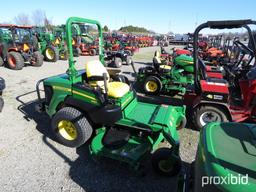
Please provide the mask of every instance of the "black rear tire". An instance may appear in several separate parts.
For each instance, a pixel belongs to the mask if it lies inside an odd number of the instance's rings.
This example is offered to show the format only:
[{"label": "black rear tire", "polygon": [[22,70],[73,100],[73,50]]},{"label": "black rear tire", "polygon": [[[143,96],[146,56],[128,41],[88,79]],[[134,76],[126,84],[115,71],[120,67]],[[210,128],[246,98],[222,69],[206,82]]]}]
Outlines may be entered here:
[{"label": "black rear tire", "polygon": [[95,49],[91,49],[89,53],[91,57],[92,56],[95,56],[97,52],[96,51]]},{"label": "black rear tire", "polygon": [[131,65],[132,61],[132,57],[131,56],[127,56],[126,59],[126,63],[127,65]]},{"label": "black rear tire", "polygon": [[39,49],[38,39],[34,34],[32,37],[33,46],[35,51],[38,51]]},{"label": "black rear tire", "polygon": [[118,57],[115,57],[114,62],[114,67],[119,68],[122,66],[122,59]]},{"label": "black rear tire", "polygon": [[32,62],[32,66],[37,67],[39,67],[43,65],[43,55],[38,51],[37,51],[33,53],[33,57],[35,61],[34,62],[33,64]]},{"label": "black rear tire", "polygon": [[[68,147],[78,147],[82,145],[87,141],[89,140],[91,136],[93,131],[92,127],[84,115],[78,110],[74,108],[70,107],[65,107],[60,110],[56,113],[52,119],[52,123],[51,123],[53,131],[57,141],[62,144]],[[76,137],[71,140],[68,139],[63,136],[60,132],[58,127],[60,122],[64,120],[65,121],[73,122],[71,123],[75,126],[76,133]]]},{"label": "black rear tire", "polygon": [[[159,78],[155,76],[148,76],[145,80],[143,84],[143,88],[145,93],[149,95],[158,95],[162,89],[162,84]],[[153,86],[154,84],[154,88]]]},{"label": "black rear tire", "polygon": [[132,56],[132,52],[129,50],[125,50],[128,55],[131,56]]},{"label": "black rear tire", "polygon": [[81,49],[79,47],[75,47],[75,49],[73,46],[73,56],[75,57],[79,57],[82,53]]},{"label": "black rear tire", "polygon": [[7,58],[8,56],[8,66],[10,69],[17,70],[21,70],[24,66],[24,60],[21,54],[18,52],[11,51],[10,53],[9,51]]},{"label": "black rear tire", "polygon": [[154,152],[152,158],[152,166],[155,172],[159,174],[159,175],[171,177],[176,175],[180,172],[181,168],[181,161],[180,157],[177,157],[173,155],[173,151],[172,148],[160,148]]},{"label": "black rear tire", "polygon": [[[227,114],[223,108],[219,106],[207,105],[203,105],[198,107],[197,107],[192,111],[194,111],[192,117],[192,121],[194,125],[195,129],[200,130],[201,130],[203,126],[204,126],[208,123],[213,122],[228,122],[229,120],[229,118]],[[212,121],[209,120],[209,121],[204,120],[204,116],[206,115],[207,117],[207,113],[208,115],[212,115]],[[214,117],[215,115],[215,119]]]}]

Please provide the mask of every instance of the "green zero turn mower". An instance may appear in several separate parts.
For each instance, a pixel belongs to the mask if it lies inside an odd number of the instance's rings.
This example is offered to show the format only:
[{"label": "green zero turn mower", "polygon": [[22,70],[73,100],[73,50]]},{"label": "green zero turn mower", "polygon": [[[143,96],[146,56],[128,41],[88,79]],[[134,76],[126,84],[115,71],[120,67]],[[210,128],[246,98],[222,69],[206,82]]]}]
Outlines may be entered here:
[{"label": "green zero turn mower", "polygon": [[139,69],[137,77],[138,82],[144,85],[143,86],[144,91],[146,94],[157,95],[160,93],[166,93],[170,95],[174,95],[178,93],[186,93],[186,85],[191,85],[194,83],[193,72],[193,57],[185,55],[180,55],[174,58],[173,65],[169,65],[163,64],[160,58],[160,54],[157,50],[153,59],[153,66],[149,66],[145,67]]},{"label": "green zero turn mower", "polygon": [[[66,35],[69,54],[69,68],[66,74],[64,74],[40,80],[37,84],[37,91],[40,103],[37,107],[37,111],[45,111],[51,118],[51,122],[52,130],[56,137],[56,140],[66,146],[73,147],[79,147],[91,138],[90,149],[92,155],[106,157],[126,163],[136,169],[140,168],[142,163],[151,152],[154,152],[152,158],[153,168],[162,175],[171,176],[178,173],[181,165],[181,161],[179,155],[179,139],[176,129],[184,127],[186,123],[185,112],[185,107],[178,107],[172,106],[151,104],[138,101],[135,93],[125,77],[120,75],[120,70],[116,69],[108,69],[104,67],[104,59],[102,43],[102,28],[98,21],[74,17],[67,19],[66,28]],[[77,71],[74,64],[72,41],[72,32],[71,28],[73,23],[87,23],[97,25],[99,33],[99,60],[87,62],[85,70]],[[42,100],[39,89],[40,83],[43,83],[45,98]],[[159,148],[159,144],[165,141],[171,145],[171,148]]]}]

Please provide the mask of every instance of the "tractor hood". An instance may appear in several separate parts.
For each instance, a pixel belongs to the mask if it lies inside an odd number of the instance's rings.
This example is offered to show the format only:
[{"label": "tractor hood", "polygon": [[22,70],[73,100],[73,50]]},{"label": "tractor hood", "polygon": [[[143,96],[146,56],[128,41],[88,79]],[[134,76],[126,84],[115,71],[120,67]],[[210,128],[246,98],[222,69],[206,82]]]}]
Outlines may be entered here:
[{"label": "tractor hood", "polygon": [[248,184],[244,185],[240,184],[236,185],[226,185],[228,184],[217,185],[224,191],[231,191],[235,192],[242,191],[256,191],[256,125],[251,124],[233,123],[212,123],[207,125],[201,133],[201,140],[199,146],[199,154],[202,158],[203,166],[205,173],[209,176],[216,176],[229,177],[232,175],[237,177],[242,176],[248,175]]},{"label": "tractor hood", "polygon": [[5,80],[4,79],[0,77],[0,91],[3,91],[5,88]]}]

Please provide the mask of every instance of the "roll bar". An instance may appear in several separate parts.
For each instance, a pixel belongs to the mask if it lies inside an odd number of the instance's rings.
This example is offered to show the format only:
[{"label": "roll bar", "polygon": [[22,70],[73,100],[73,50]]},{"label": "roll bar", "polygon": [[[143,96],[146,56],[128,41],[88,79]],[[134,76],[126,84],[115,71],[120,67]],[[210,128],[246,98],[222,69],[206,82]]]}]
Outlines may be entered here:
[{"label": "roll bar", "polygon": [[93,24],[97,25],[99,34],[99,58],[103,65],[104,63],[103,44],[102,29],[101,25],[98,21],[94,20],[76,17],[71,17],[67,20],[66,25],[66,35],[67,45],[69,56],[69,68],[67,72],[69,74],[70,80],[71,80],[73,84],[77,75],[77,70],[75,69],[75,65],[73,53],[72,40],[72,24],[79,23],[84,23]]},{"label": "roll bar", "polygon": [[198,55],[198,45],[199,33],[202,29],[206,28],[217,29],[227,29],[240,28],[245,27],[243,28],[247,29],[249,36],[252,41],[252,49],[255,57],[256,53],[256,45],[254,37],[250,28],[251,27],[247,26],[252,24],[256,25],[256,21],[249,19],[245,19],[247,20],[233,20],[213,21],[209,21],[202,24],[198,26],[195,30],[194,34],[193,49],[194,49],[193,54],[193,60],[195,69],[194,72],[195,86],[196,90],[200,90],[200,85],[198,75],[199,68]]}]

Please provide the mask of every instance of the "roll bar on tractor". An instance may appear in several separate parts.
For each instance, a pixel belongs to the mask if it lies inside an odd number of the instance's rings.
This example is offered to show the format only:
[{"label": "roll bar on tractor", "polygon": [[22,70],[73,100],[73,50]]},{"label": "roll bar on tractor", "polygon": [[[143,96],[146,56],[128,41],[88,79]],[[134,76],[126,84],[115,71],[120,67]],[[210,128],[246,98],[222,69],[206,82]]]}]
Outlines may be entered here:
[{"label": "roll bar on tractor", "polygon": [[99,37],[99,58],[103,65],[105,64],[104,61],[103,46],[103,42],[102,29],[101,25],[98,21],[94,20],[87,19],[83,18],[76,17],[72,17],[68,19],[66,23],[66,33],[67,45],[69,56],[69,68],[67,72],[72,83],[74,83],[78,73],[77,74],[77,70],[75,68],[75,63],[73,54],[72,39],[72,24],[78,24],[82,23],[93,24],[97,25]]},{"label": "roll bar on tractor", "polygon": [[195,86],[196,90],[200,90],[199,76],[198,72],[199,68],[198,51],[198,45],[199,33],[202,29],[206,28],[215,29],[226,29],[243,28],[247,29],[249,35],[249,39],[251,39],[251,43],[254,56],[256,55],[256,46],[254,37],[250,28],[248,25],[252,25],[250,24],[256,25],[256,21],[248,19],[246,20],[233,20],[213,21],[209,21],[200,25],[196,28],[194,33],[193,50],[193,58],[195,70],[194,71]]}]

